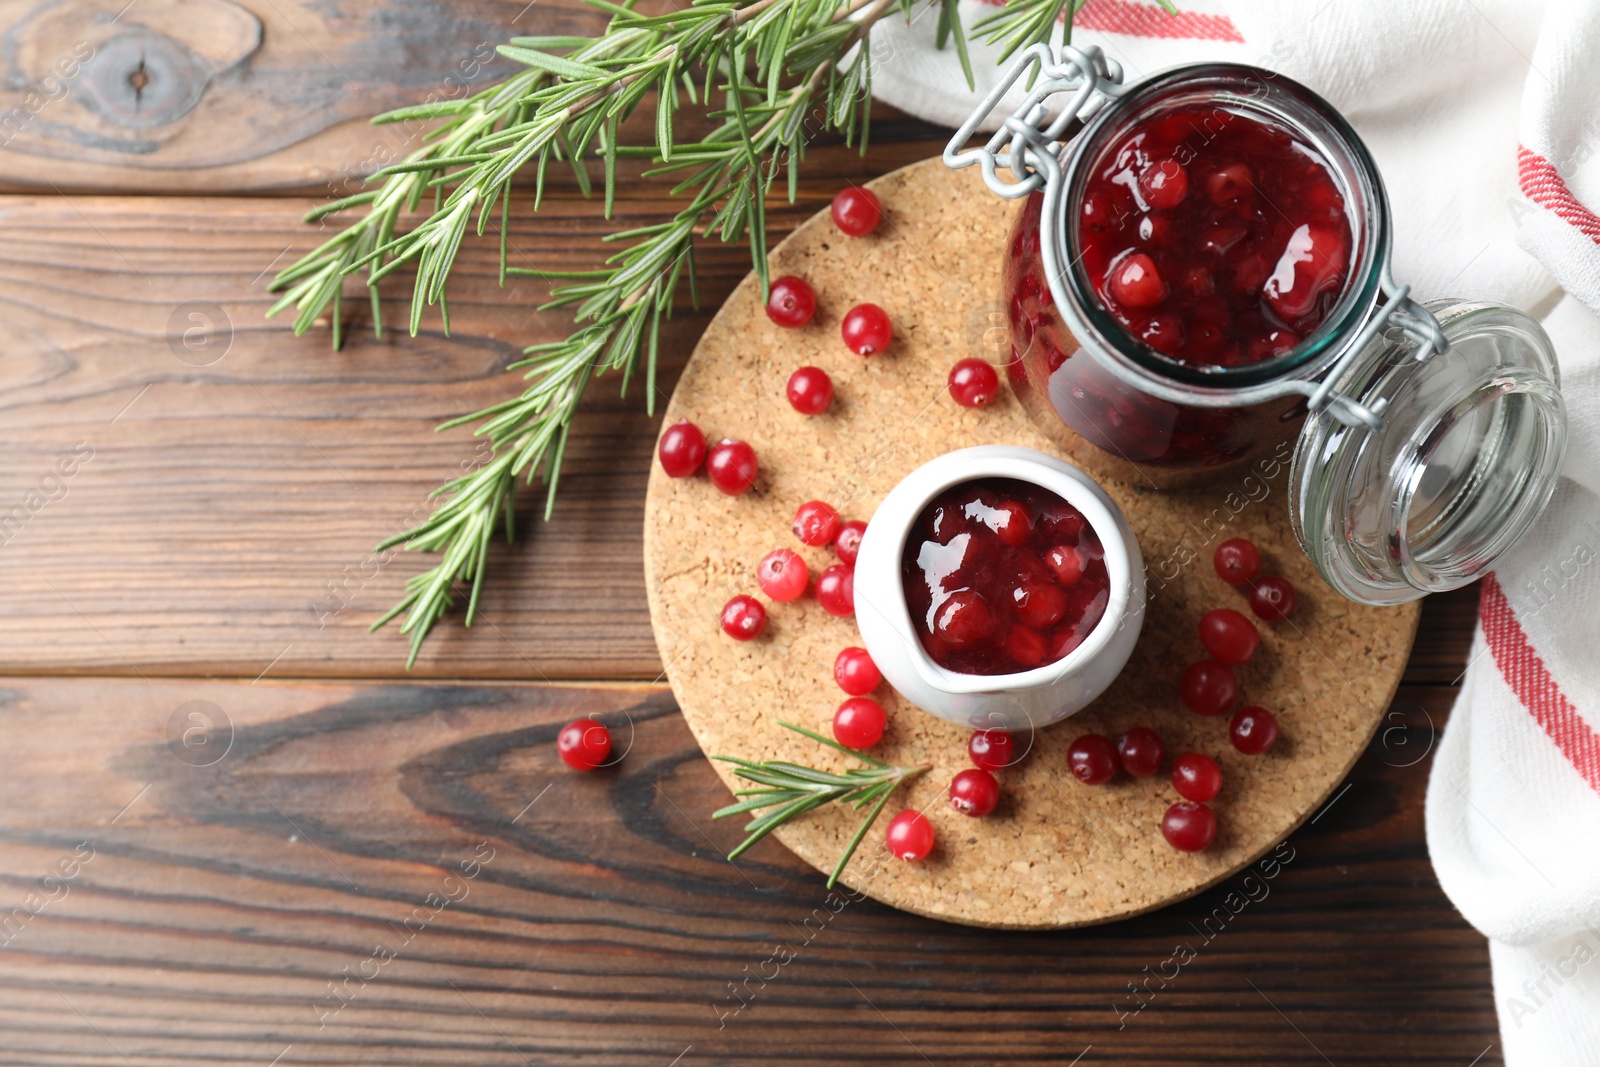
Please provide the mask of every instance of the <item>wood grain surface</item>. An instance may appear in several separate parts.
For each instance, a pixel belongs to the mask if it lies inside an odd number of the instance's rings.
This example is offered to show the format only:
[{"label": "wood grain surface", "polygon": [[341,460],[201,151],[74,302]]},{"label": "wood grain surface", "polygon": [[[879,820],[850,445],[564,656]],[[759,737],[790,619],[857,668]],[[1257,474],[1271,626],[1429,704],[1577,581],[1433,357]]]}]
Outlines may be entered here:
[{"label": "wood grain surface", "polygon": [[[494,553],[495,582],[476,632],[445,626],[407,679],[398,635],[364,631],[423,561],[369,552],[475,451],[469,432],[432,435],[431,426],[515,389],[502,370],[523,346],[564,334],[564,315],[537,313],[537,286],[497,290],[489,244],[469,249],[452,288],[455,336],[353,337],[344,353],[262,318],[270,272],[326,236],[296,219],[404,146],[364,123],[371,111],[452,90],[482,40],[592,29],[602,17],[573,0],[426,2],[24,0],[1,9],[0,204],[0,674],[0,1064],[411,1064],[980,1063],[1497,1064],[1485,947],[1442,897],[1424,855],[1421,805],[1428,759],[1469,649],[1474,591],[1429,599],[1401,694],[1346,790],[1294,836],[1269,892],[1218,926],[1232,883],[1156,914],[1091,931],[1012,935],[951,927],[862,901],[832,915],[813,871],[773,842],[728,865],[738,828],[706,818],[727,796],[663,690],[645,605],[640,537],[654,420],[604,380],[590,391],[570,449],[557,522],[542,527],[532,495],[520,507],[526,543]],[[812,150],[800,205],[771,214],[781,235],[842,187],[939,152],[945,132],[879,108],[870,161],[831,143]],[[510,241],[518,260],[589,266],[609,225],[566,184],[538,218],[517,212]],[[636,731],[618,770],[580,778],[555,765],[550,740],[559,724],[586,712]],[[742,251],[706,248],[705,312],[681,311],[663,347],[667,393],[710,314],[748,268]],[[668,204],[664,185],[629,178],[618,223],[657,218]],[[1199,951],[1164,988],[1157,977],[1182,941]],[[403,322],[408,283],[396,277],[385,306]],[[582,687],[526,683],[547,678],[607,680]]]}]

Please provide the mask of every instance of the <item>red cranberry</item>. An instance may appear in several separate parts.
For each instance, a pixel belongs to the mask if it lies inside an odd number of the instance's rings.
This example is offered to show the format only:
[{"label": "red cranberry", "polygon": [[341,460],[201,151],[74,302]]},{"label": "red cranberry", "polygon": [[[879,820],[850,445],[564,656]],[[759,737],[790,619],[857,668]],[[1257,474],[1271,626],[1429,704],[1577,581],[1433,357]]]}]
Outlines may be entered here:
[{"label": "red cranberry", "polygon": [[852,646],[841,650],[834,663],[833,675],[840,688],[853,696],[862,696],[873,691],[882,682],[882,675],[866,649]]},{"label": "red cranberry", "polygon": [[1018,618],[1029,627],[1041,629],[1054,625],[1065,613],[1067,606],[1067,594],[1059,585],[1047,581],[1043,582],[1025,582],[1013,589],[1013,609]]},{"label": "red cranberry", "polygon": [[756,576],[763,592],[775,601],[782,602],[792,601],[803,595],[808,585],[809,574],[806,562],[790,549],[778,549],[766,555],[757,565]]},{"label": "red cranberry", "polygon": [[1243,164],[1235,164],[1223,168],[1211,174],[1207,179],[1207,188],[1214,203],[1221,205],[1250,196],[1254,189],[1253,177],[1249,167]]},{"label": "red cranberry", "polygon": [[1005,501],[992,508],[992,515],[985,522],[994,532],[998,540],[1003,544],[1013,547],[1025,546],[1030,539],[1032,523],[1029,513],[1025,506],[1015,501]]},{"label": "red cranberry", "polygon": [[1134,777],[1148,777],[1157,773],[1164,757],[1164,746],[1157,732],[1145,727],[1134,727],[1119,736],[1116,742],[1117,755],[1124,770]]},{"label": "red cranberry", "polygon": [[665,430],[659,442],[658,453],[662,468],[669,477],[680,478],[692,475],[699,470],[707,455],[707,442],[701,430],[687,419],[682,419]]},{"label": "red cranberry", "polygon": [[1088,785],[1099,785],[1109,781],[1115,774],[1117,763],[1115,751],[1108,739],[1096,734],[1086,734],[1076,739],[1069,748],[1068,761],[1070,769],[1079,780]]},{"label": "red cranberry", "polygon": [[1254,585],[1249,598],[1252,611],[1260,618],[1270,621],[1284,621],[1293,614],[1297,605],[1295,588],[1287,578],[1273,576],[1261,580]]},{"label": "red cranberry", "polygon": [[721,441],[711,448],[707,461],[708,475],[715,486],[727,495],[740,495],[749,489],[755,482],[758,472],[758,461],[753,448],[745,442],[729,438]]},{"label": "red cranberry", "polygon": [[1217,795],[1222,785],[1222,774],[1217,764],[1207,756],[1197,753],[1188,753],[1178,758],[1174,763],[1171,777],[1174,788],[1185,799],[1202,803],[1209,801]]},{"label": "red cranberry", "polygon": [[848,748],[859,750],[872,747],[882,739],[887,727],[887,716],[879,702],[860,696],[845,700],[838,708],[833,721],[833,732],[836,739]]},{"label": "red cranberry", "polygon": [[1230,723],[1230,740],[1237,751],[1249,755],[1258,755],[1270,749],[1278,738],[1278,727],[1276,719],[1272,712],[1259,706],[1248,706],[1237,712]]},{"label": "red cranberry", "polygon": [[991,813],[998,804],[1000,793],[999,784],[992,774],[983,769],[970,769],[958,773],[952,781],[949,790],[950,801],[955,810],[970,817],[983,817]]},{"label": "red cranberry", "polygon": [[1150,207],[1160,210],[1170,210],[1178,206],[1184,199],[1188,190],[1188,179],[1186,170],[1174,159],[1168,158],[1150,163],[1140,172],[1138,182],[1140,190]]},{"label": "red cranberry", "polygon": [[1156,306],[1166,297],[1166,286],[1150,256],[1136,252],[1124,256],[1114,263],[1108,284],[1111,296],[1122,306],[1128,308],[1140,308]]},{"label": "red cranberry", "polygon": [[795,536],[804,544],[818,547],[829,544],[839,535],[840,517],[832,507],[823,502],[814,500],[802,504],[797,510],[792,526]]},{"label": "red cranberry", "polygon": [[841,334],[845,344],[850,350],[861,356],[871,356],[885,351],[892,340],[892,327],[887,313],[876,304],[866,303],[852,307],[841,322]]},{"label": "red cranberry", "polygon": [[1046,562],[1055,575],[1058,582],[1062,585],[1069,588],[1077,583],[1083,575],[1083,558],[1075,547],[1062,545],[1050,549],[1046,556]]},{"label": "red cranberry", "polygon": [[815,294],[812,288],[804,279],[793,276],[784,276],[771,281],[766,311],[770,320],[781,327],[796,328],[806,325],[813,317],[816,306]]},{"label": "red cranberry", "polygon": [[1036,630],[1024,625],[1018,624],[1010,627],[1001,643],[1005,653],[1022,668],[1031,669],[1044,663],[1051,649],[1043,635]]},{"label": "red cranberry", "polygon": [[1235,538],[1221,543],[1214,552],[1213,564],[1217,574],[1226,582],[1233,585],[1245,584],[1255,578],[1260,569],[1260,555],[1255,545],[1247,539]]},{"label": "red cranberry", "polygon": [[1012,765],[1014,761],[1014,740],[1009,733],[996,729],[974,731],[969,740],[968,750],[971,760],[978,768],[991,771],[1003,769]]},{"label": "red cranberry", "polygon": [[881,205],[878,198],[871,190],[856,186],[850,186],[840,191],[832,201],[831,214],[836,226],[847,235],[854,237],[866,236],[878,226],[881,216]]},{"label": "red cranberry", "polygon": [[581,718],[566,725],[558,734],[557,745],[559,756],[569,766],[578,770],[592,770],[605,762],[611,750],[612,740],[606,727],[593,719]]},{"label": "red cranberry", "polygon": [[962,589],[948,595],[935,611],[932,628],[933,634],[947,645],[959,648],[981,641],[993,632],[996,622],[993,611],[982,595],[973,590]]},{"label": "red cranberry", "polygon": [[1259,634],[1254,624],[1247,617],[1232,609],[1217,609],[1204,613],[1199,624],[1199,635],[1202,644],[1210,655],[1220,662],[1232,665],[1244,664],[1252,658],[1259,644]]},{"label": "red cranberry", "polygon": [[923,859],[932,851],[935,844],[934,830],[929,820],[918,811],[907,809],[894,816],[889,822],[886,833],[886,841],[889,851],[897,858],[908,861],[917,861]]},{"label": "red cranberry", "polygon": [[830,614],[841,617],[853,615],[854,611],[853,592],[853,571],[843,564],[835,564],[824,569],[818,576],[816,587],[816,596],[819,603]]},{"label": "red cranberry", "polygon": [[1183,703],[1197,714],[1211,716],[1223,714],[1233,706],[1238,694],[1238,684],[1232,671],[1226,664],[1208,660],[1192,664],[1184,671],[1180,686],[1180,693]]},{"label": "red cranberry", "polygon": [[788,401],[797,412],[809,416],[822,414],[830,408],[833,397],[833,386],[830,378],[822,369],[812,366],[805,366],[795,370],[788,380],[786,389]]},{"label": "red cranberry", "polygon": [[967,408],[978,408],[988,404],[996,397],[999,386],[999,376],[992,364],[980,358],[968,358],[959,361],[952,367],[948,380],[949,393],[956,403]]},{"label": "red cranberry", "polygon": [[1344,234],[1333,227],[1301,224],[1290,237],[1286,247],[1263,291],[1266,301],[1283,321],[1293,323],[1315,312],[1324,294],[1337,291],[1343,280],[1348,254]]},{"label": "red cranberry", "polygon": [[763,631],[767,618],[767,613],[763,605],[755,597],[740,594],[730,599],[721,612],[721,627],[728,636],[741,641],[749,641],[759,636]]},{"label": "red cranberry", "polygon": [[842,563],[853,568],[856,562],[862,537],[867,527],[866,522],[856,521],[844,522],[840,527],[834,543],[835,552]]},{"label": "red cranberry", "polygon": [[1162,834],[1171,846],[1182,851],[1197,852],[1206,849],[1215,839],[1217,825],[1215,816],[1205,804],[1186,801],[1181,801],[1170,806],[1162,819]]}]

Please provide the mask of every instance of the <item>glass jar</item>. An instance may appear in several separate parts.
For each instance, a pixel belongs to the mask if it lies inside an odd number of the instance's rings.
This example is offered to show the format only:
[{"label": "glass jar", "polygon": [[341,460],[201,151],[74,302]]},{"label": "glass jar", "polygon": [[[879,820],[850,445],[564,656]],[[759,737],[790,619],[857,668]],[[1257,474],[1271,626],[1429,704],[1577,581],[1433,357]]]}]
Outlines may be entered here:
[{"label": "glass jar", "polygon": [[[1564,454],[1566,435],[1556,356],[1539,324],[1513,307],[1461,301],[1418,304],[1390,274],[1391,227],[1384,185],[1369,152],[1339,113],[1313,92],[1278,74],[1235,64],[1189,64],[1124,87],[1119,67],[1096,50],[1036,45],[1018,58],[945,150],[950,167],[981,165],[988,187],[1003,197],[1027,197],[1006,246],[1003,286],[1013,351],[1007,374],[1034,421],[1068,451],[1080,455],[1083,441],[1106,455],[1097,465],[1143,485],[1186,485],[1296,444],[1289,492],[1292,524],[1318,569],[1340,592],[1366,603],[1396,603],[1471,582],[1524,533],[1550,498]],[[1249,118],[1286,133],[1318,157],[1341,197],[1349,233],[1342,285],[1318,322],[1292,345],[1255,362],[1205,367],[1173,358],[1140,341],[1107,309],[1082,263],[1085,251],[1080,228],[1090,177],[1111,150],[1159,114],[1195,105]],[[963,147],[1008,91],[1026,76],[1032,90],[983,148]]]}]

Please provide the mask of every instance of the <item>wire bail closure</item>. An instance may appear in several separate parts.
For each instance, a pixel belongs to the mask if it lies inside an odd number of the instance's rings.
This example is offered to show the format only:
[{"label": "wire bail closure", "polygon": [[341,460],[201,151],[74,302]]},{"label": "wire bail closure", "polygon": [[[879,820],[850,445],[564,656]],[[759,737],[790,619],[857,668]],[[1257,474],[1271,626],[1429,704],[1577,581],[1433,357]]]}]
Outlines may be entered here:
[{"label": "wire bail closure", "polygon": [[[1060,218],[1062,163],[1063,135],[1075,120],[1086,122],[1115,100],[1137,89],[1137,85],[1123,85],[1123,68],[1094,45],[1084,48],[1038,43],[1013,60],[948,143],[941,158],[951,170],[980,165],[986,186],[1001,199],[1017,199],[1042,190],[1046,196],[1043,218]],[[1395,282],[1387,257],[1379,275],[1383,301],[1317,381],[1289,380],[1252,388],[1253,400],[1296,394],[1306,396],[1309,412],[1326,412],[1340,423],[1353,428],[1382,429],[1387,400],[1380,397],[1366,404],[1336,390],[1335,384],[1380,334],[1395,327],[1417,345],[1413,358],[1418,364],[1448,350],[1449,343],[1433,313],[1410,297],[1410,286]],[[1029,94],[982,147],[962,149],[1025,74],[1033,84]],[[1061,276],[1063,226],[1041,242],[1050,282]],[[1062,94],[1071,95],[1054,110],[1045,101]],[[1130,383],[1160,395],[1163,390],[1142,381]],[[1102,361],[1121,378],[1128,373],[1111,361]],[[1015,180],[1002,180],[998,168],[1008,169]],[[1169,400],[1194,402],[1176,392]],[[1071,305],[1057,300],[1064,314]]]}]

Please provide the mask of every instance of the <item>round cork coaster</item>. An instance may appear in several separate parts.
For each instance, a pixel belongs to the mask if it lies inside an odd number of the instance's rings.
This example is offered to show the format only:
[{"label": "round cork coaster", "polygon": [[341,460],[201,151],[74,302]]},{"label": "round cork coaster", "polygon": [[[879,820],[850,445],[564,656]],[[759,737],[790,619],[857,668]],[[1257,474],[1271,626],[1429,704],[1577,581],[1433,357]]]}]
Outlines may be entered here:
[{"label": "round cork coaster", "polygon": [[[1352,604],[1323,584],[1294,540],[1286,512],[1287,450],[1280,459],[1199,488],[1163,492],[1091,470],[1129,517],[1148,565],[1150,602],[1145,627],[1132,660],[1112,688],[1086,711],[1029,739],[1025,760],[1000,774],[1004,800],[987,819],[964,818],[945,801],[951,777],[968,766],[967,730],[931,717],[881,686],[891,729],[872,755],[889,763],[933,765],[896,795],[845,872],[842,883],[898,909],[987,928],[1055,928],[1103,922],[1151,910],[1203,890],[1256,860],[1322,804],[1365,748],[1397,688],[1416,629],[1419,605],[1382,609]],[[987,194],[975,169],[955,173],[931,159],[873,182],[885,210],[878,232],[860,240],[842,235],[822,211],[771,253],[772,274],[805,276],[818,292],[818,313],[807,328],[786,331],[767,321],[754,277],[746,277],[707,330],[670,401],[665,424],[689,417],[714,441],[729,435],[751,442],[761,462],[759,482],[740,498],[722,495],[703,476],[671,480],[653,465],[645,521],[645,562],[654,633],[681,711],[706,755],[786,760],[836,771],[855,766],[847,757],[779,726],[783,719],[827,735],[842,694],[830,674],[837,651],[860,640],[853,619],[828,616],[811,596],[771,605],[764,636],[742,644],[719,632],[719,611],[732,594],[759,594],[753,566],[774,547],[794,548],[815,572],[834,561],[830,551],[801,546],[789,530],[796,506],[812,498],[830,502],[847,518],[867,519],[900,477],[938,454],[974,444],[1008,443],[1057,452],[1007,391],[986,409],[965,410],[949,399],[945,377],[956,359],[975,354],[997,360],[1005,338],[997,295],[1000,260],[1014,205]],[[1249,608],[1210,566],[1214,545],[1234,535],[1250,538],[1263,551],[1263,573],[1286,575],[1299,589],[1299,610],[1287,624],[1261,624],[1261,648],[1239,674],[1243,700],[1277,712],[1281,740],[1264,756],[1243,757],[1228,742],[1228,717],[1196,717],[1178,702],[1178,678],[1185,665],[1204,656],[1196,631],[1200,614],[1215,607]],[[1160,834],[1161,814],[1178,798],[1166,773],[1173,758],[1190,750],[1209,754],[1224,770],[1217,841],[1203,854],[1177,853]],[[1113,736],[1137,724],[1158,730],[1169,755],[1160,775],[1084,787],[1067,770],[1066,750],[1085,731]],[[829,805],[780,827],[776,838],[822,872],[830,871],[860,820],[857,812]],[[839,319],[854,303],[871,301],[888,310],[896,336],[888,353],[863,360],[840,342]],[[923,809],[938,831],[937,850],[920,864],[889,859],[881,843],[888,816],[903,808]],[[827,370],[837,389],[831,412],[808,419],[789,408],[784,391],[789,373],[807,363]],[[712,761],[730,789],[747,788],[724,762]],[[1071,449],[1073,461],[1085,466],[1091,450]]]}]

